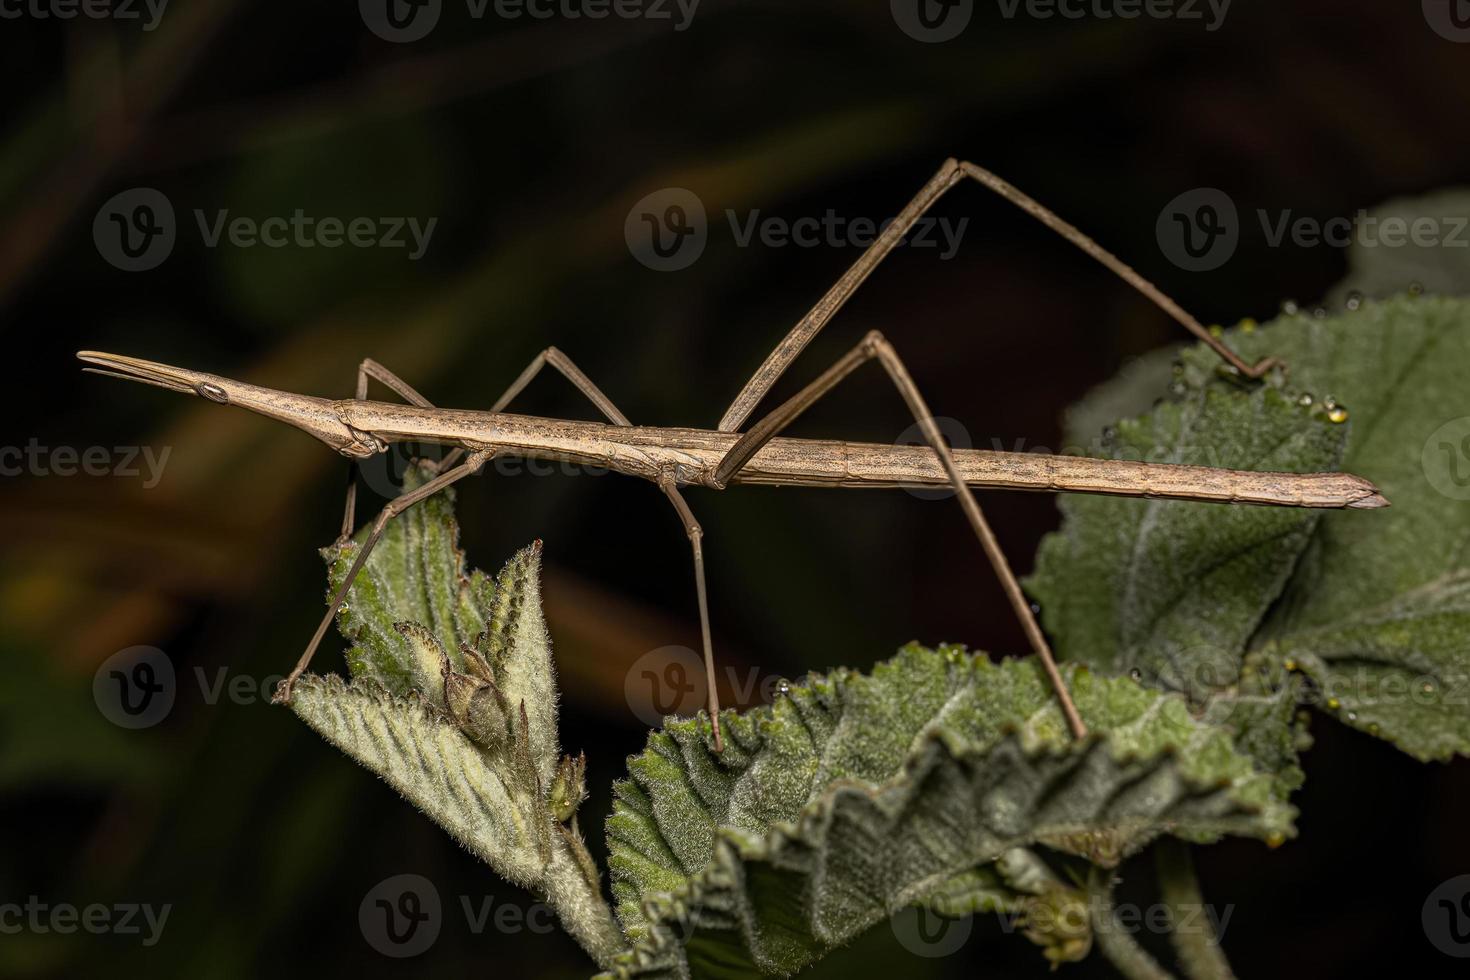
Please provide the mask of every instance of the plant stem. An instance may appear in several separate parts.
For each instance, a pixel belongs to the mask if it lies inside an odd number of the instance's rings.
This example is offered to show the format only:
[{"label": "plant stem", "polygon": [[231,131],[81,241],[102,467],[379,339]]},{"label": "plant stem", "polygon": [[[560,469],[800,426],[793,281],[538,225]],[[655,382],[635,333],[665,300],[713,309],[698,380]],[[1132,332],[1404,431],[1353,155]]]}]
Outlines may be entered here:
[{"label": "plant stem", "polygon": [[1103,953],[1123,975],[1131,980],[1174,980],[1173,975],[1163,969],[1151,955],[1136,942],[1132,936],[1118,921],[1114,913],[1112,876],[1109,870],[1093,866],[1089,874],[1087,885],[1095,941]]},{"label": "plant stem", "polygon": [[583,863],[573,849],[580,847],[580,841],[570,842],[560,834],[552,840],[552,858],[546,868],[543,882],[549,903],[556,911],[564,928],[603,970],[611,967],[613,957],[627,946],[624,937],[601,890],[601,881],[588,880]]},{"label": "plant stem", "polygon": [[1189,846],[1182,841],[1166,837],[1159,844],[1156,850],[1157,872],[1163,899],[1170,907],[1172,924],[1171,937],[1186,975],[1194,980],[1234,980],[1234,974],[1222,950],[1212,917],[1206,911]]}]

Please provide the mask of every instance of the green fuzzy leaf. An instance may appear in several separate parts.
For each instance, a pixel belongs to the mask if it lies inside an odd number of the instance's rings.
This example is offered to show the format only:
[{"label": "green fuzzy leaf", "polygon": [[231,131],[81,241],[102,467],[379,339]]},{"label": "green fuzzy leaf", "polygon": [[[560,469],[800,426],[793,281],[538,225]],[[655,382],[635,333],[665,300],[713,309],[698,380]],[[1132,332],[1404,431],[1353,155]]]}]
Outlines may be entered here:
[{"label": "green fuzzy leaf", "polygon": [[[354,679],[308,675],[297,680],[290,703],[298,715],[332,744],[389,783],[510,882],[545,893],[567,930],[603,966],[625,945],[601,892],[600,875],[571,820],[581,799],[582,761],[559,760],[556,688],[549,641],[541,609],[539,543],[515,555],[494,581],[480,572],[468,572],[458,542],[452,491],[446,490],[413,506],[390,522],[358,576],[338,617],[339,630],[354,644],[346,656]],[[326,550],[331,595],[337,593],[367,530]],[[421,486],[433,473],[415,468],[405,478],[405,490]]]},{"label": "green fuzzy leaf", "polygon": [[[1043,541],[1028,589],[1041,605],[1043,622],[1054,637],[1059,654],[1111,673],[1125,673],[1200,701],[1238,681],[1247,642],[1289,578],[1321,515],[1311,510],[1072,495],[1060,499],[1064,528]],[[1338,469],[1346,431],[1268,386],[1246,391],[1220,384],[1190,389],[1176,386],[1175,397],[1139,419],[1120,422],[1104,454],[1115,458],[1257,470],[1315,472]]]},{"label": "green fuzzy leaf", "polygon": [[959,650],[910,647],[866,676],[842,669],[787,690],[773,705],[727,719],[724,755],[712,754],[708,719],[671,722],[630,765],[630,779],[619,784],[608,830],[617,911],[635,948],[617,962],[617,976],[735,975],[753,970],[788,975],[893,913],[956,884],[956,877],[1021,846],[1040,843],[1113,865],[1162,832],[1205,841],[1230,833],[1278,841],[1292,832],[1292,810],[1276,798],[1273,781],[1233,747],[1228,732],[1196,722],[1183,698],[1069,667],[1069,685],[1093,737],[1074,743],[1043,672],[1030,660],[995,664]]},{"label": "green fuzzy leaf", "polygon": [[552,831],[548,820],[538,814],[540,801],[535,783],[495,769],[449,719],[419,695],[394,696],[371,680],[361,679],[345,684],[339,677],[306,675],[296,684],[291,703],[293,710],[324,738],[395,788],[507,880],[526,887],[541,882]]},{"label": "green fuzzy leaf", "polygon": [[[530,752],[543,785],[550,785],[559,760],[558,699],[550,641],[542,613],[539,579],[540,543],[517,553],[493,581],[478,569],[470,573],[459,547],[452,488],[416,504],[390,522],[358,576],[337,619],[339,631],[353,645],[346,656],[353,676],[373,680],[395,695],[417,690],[439,708],[444,707],[440,657],[446,655],[454,671],[465,671],[464,649],[479,653],[491,664],[496,684],[513,711],[525,704]],[[337,592],[371,526],[364,526],[351,541],[337,543],[322,552],[329,565],[329,596]],[[428,470],[411,466],[405,475],[404,491],[412,490],[433,476]]]},{"label": "green fuzzy leaf", "polygon": [[[1358,219],[1354,239],[1347,251],[1349,271],[1345,281],[1333,290],[1330,301],[1338,306],[1354,294],[1386,299],[1407,292],[1414,283],[1431,293],[1442,295],[1470,295],[1470,248],[1466,247],[1465,217],[1470,214],[1470,188],[1452,188],[1419,197],[1393,199],[1371,209]],[[1413,222],[1428,218],[1431,238],[1420,244],[1412,233]],[[1402,221],[1402,228],[1412,231],[1408,236],[1384,227],[1384,221]],[[1399,245],[1385,247],[1387,240],[1403,239]]]},{"label": "green fuzzy leaf", "polygon": [[[1343,468],[1374,481],[1394,505],[1386,511],[1326,514],[1255,646],[1278,661],[1293,660],[1319,687],[1311,701],[1348,724],[1387,739],[1420,760],[1470,753],[1470,616],[1465,593],[1470,561],[1470,406],[1466,399],[1466,378],[1470,376],[1470,300],[1402,297],[1330,318],[1286,317],[1259,333],[1231,333],[1226,340],[1248,360],[1269,352],[1287,362],[1292,390],[1338,401],[1350,415]],[[1197,350],[1186,357],[1190,384],[1203,384],[1212,369]]]},{"label": "green fuzzy leaf", "polygon": [[[420,652],[397,625],[406,622],[419,623],[438,643],[456,669],[462,669],[461,643],[473,643],[488,625],[485,609],[492,604],[493,586],[483,572],[468,573],[463,553],[459,549],[452,488],[422,501],[391,520],[355,582],[336,620],[341,635],[353,645],[346,656],[353,676],[371,678],[390,691],[400,695],[414,689]],[[329,598],[338,591],[372,526],[367,523],[351,540],[339,541],[321,552],[328,565]],[[404,491],[413,490],[432,475],[412,466],[405,474]]]},{"label": "green fuzzy leaf", "polygon": [[[1274,355],[1288,366],[1251,390],[1222,370],[1217,355],[1200,345],[1183,352],[1171,400],[1138,421],[1120,424],[1115,451],[1165,460],[1182,445],[1211,446],[1219,451],[1198,461],[1216,465],[1294,470],[1339,468],[1374,481],[1393,505],[1388,510],[1310,513],[1179,503],[1073,498],[1063,501],[1064,529],[1043,542],[1029,590],[1043,605],[1043,618],[1062,654],[1112,672],[1137,668],[1144,679],[1189,692],[1206,718],[1231,724],[1249,751],[1291,787],[1301,778],[1292,761],[1305,740],[1295,712],[1302,703],[1327,710],[1345,723],[1389,740],[1420,760],[1470,753],[1470,629],[1463,584],[1470,567],[1470,411],[1463,397],[1470,373],[1470,300],[1401,297],[1330,317],[1288,315],[1261,329],[1247,321],[1224,338],[1247,362]],[[1266,458],[1243,451],[1242,439],[1261,444],[1276,440]],[[1218,686],[1183,683],[1180,675],[1223,679]],[[1328,453],[1334,436],[1342,442],[1335,459]],[[1289,666],[1311,683],[1285,678]],[[1236,673],[1249,660],[1258,672]]]}]

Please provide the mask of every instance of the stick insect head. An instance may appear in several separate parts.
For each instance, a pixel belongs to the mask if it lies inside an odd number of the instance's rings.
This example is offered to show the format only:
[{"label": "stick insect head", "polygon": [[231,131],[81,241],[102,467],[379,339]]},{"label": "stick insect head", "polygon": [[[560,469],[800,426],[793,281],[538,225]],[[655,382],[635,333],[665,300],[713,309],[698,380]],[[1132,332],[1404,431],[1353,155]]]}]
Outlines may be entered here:
[{"label": "stick insect head", "polygon": [[344,456],[362,458],[384,451],[387,445],[372,434],[357,430],[342,420],[333,401],[261,387],[210,374],[126,356],[92,351],[80,351],[77,358],[93,367],[83,368],[88,372],[140,382],[185,394],[198,396],[219,404],[240,406],[262,415],[288,423],[311,434]]}]

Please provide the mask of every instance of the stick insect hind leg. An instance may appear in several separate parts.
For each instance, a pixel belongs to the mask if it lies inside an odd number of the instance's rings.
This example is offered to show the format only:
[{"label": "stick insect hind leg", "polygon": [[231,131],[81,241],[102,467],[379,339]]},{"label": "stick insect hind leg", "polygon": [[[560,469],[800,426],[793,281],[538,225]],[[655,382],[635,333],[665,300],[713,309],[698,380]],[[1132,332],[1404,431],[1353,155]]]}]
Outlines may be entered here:
[{"label": "stick insect hind leg", "polygon": [[[1016,205],[1119,276],[1211,348],[1235,370],[1248,377],[1259,378],[1277,362],[1270,358],[1250,366],[1153,284],[1072,225],[992,172],[973,164],[950,158],[875,241],[776,346],[734,399],[719,424],[719,431],[736,432],[798,355],[931,208],[949,190],[965,178],[972,179]],[[962,480],[949,450],[901,361],[881,335],[871,334],[855,350],[807,388],[750,430],[725,456],[710,482],[723,488],[758,449],[862,362],[877,356],[904,397],[957,490],[966,514],[999,578],[1031,644],[1046,669],[1074,733],[1080,738],[1085,731],[1037,622],[972,493]]]},{"label": "stick insect hind leg", "polygon": [[1088,734],[1054,659],[1049,646],[977,500],[955,464],[951,449],[935,422],[933,416],[898,354],[880,332],[872,331],[856,347],[805,388],[753,426],[723,457],[710,482],[723,489],[756,452],[861,365],[876,357],[894,383],[944,468],[967,518],[1002,585],[1008,599],[1049,678],[1073,735],[1080,740]]},{"label": "stick insect hind leg", "polygon": [[1269,358],[1250,366],[1148,280],[1069,223],[997,175],[974,164],[951,158],[820,300],[787,334],[741,389],[718,425],[719,431],[736,432],[801,351],[943,195],[963,179],[971,178],[1020,208],[1115,273],[1221,356],[1229,365],[1250,378],[1259,378],[1277,363]]},{"label": "stick insect hind leg", "polygon": [[[950,158],[866,251],[776,346],[733,400],[717,427],[724,432],[737,432],[789,365],[929,210],[949,190],[966,177],[974,180],[1023,210],[1104,265],[1205,343],[1236,371],[1257,379],[1277,363],[1272,358],[1249,365],[1153,284],[1072,225],[1000,177],[977,165]],[[904,397],[956,488],[967,517],[999,578],[1031,644],[1046,669],[1074,733],[1080,738],[1086,732],[1034,615],[977,502],[959,474],[951,452],[901,361],[881,335],[871,334],[850,355],[747,433],[725,456],[710,482],[722,488],[755,452],[813,402],[864,361],[877,356]]]}]

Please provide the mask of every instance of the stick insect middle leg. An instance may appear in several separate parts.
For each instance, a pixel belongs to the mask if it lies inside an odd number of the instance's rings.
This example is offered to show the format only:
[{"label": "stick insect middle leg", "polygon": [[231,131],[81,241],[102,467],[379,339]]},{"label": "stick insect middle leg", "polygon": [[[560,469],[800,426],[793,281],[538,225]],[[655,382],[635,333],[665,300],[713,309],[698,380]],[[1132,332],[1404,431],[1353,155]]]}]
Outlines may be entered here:
[{"label": "stick insect middle leg", "polygon": [[[707,709],[711,719],[715,753],[722,753],[723,747],[717,677],[713,654],[702,543],[703,530],[670,474],[657,480],[657,485],[674,507],[684,527],[692,548],[706,678]],[[585,373],[568,357],[555,347],[549,347],[534,359],[490,410],[496,413],[503,412],[514,398],[549,364],[565,377],[616,426],[630,427],[632,423]],[[456,457],[452,453],[445,462]]]},{"label": "stick insect middle leg", "polygon": [[856,347],[795,396],[763,418],[729,449],[710,480],[717,487],[724,488],[751,456],[863,363],[876,357],[897,388],[945,470],[970,523],[1054,689],[1064,715],[1075,737],[1080,740],[1088,734],[1037,620],[972,491],[957,468],[949,446],[918,389],[899,356],[882,334],[873,330]]}]

